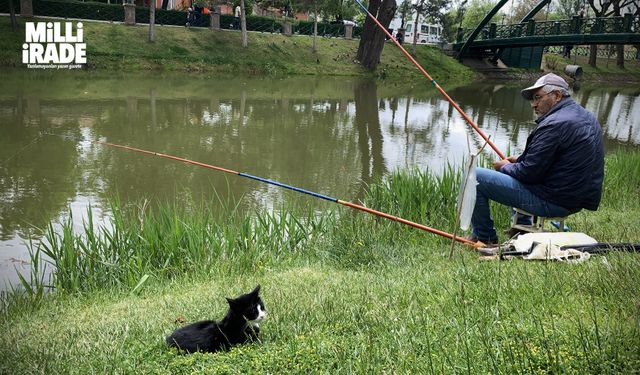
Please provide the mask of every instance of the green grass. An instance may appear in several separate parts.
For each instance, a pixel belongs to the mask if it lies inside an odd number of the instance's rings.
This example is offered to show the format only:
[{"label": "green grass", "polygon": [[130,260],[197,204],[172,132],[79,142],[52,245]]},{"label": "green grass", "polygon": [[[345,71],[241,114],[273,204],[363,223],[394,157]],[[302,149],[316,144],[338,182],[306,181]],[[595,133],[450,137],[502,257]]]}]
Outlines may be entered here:
[{"label": "green grass", "polygon": [[[59,245],[49,250],[60,266],[53,293],[12,294],[5,297],[0,324],[0,373],[328,373],[633,373],[640,370],[639,294],[640,258],[636,254],[610,253],[581,264],[519,261],[501,262],[479,261],[472,251],[458,245],[454,260],[448,260],[449,241],[342,207],[333,213],[312,213],[291,204],[276,214],[258,213],[253,217],[236,214],[233,202],[219,201],[213,207],[188,205],[122,208],[116,203],[115,231],[83,238],[68,234],[57,237]],[[269,315],[262,325],[261,343],[241,346],[225,353],[182,355],[166,347],[162,339],[184,321],[220,318],[226,309],[224,298],[249,291],[259,282]],[[574,214],[568,222],[574,231],[584,231],[601,241],[639,242],[640,212],[640,152],[608,155],[603,203],[599,211]],[[397,173],[370,187],[367,205],[449,231],[459,174],[450,169],[437,178],[426,172]],[[493,207],[503,229],[508,215],[506,207]]]},{"label": "green grass", "polygon": [[584,82],[595,81],[610,81],[612,80],[625,82],[626,81],[637,81],[640,74],[640,61],[634,60],[625,60],[625,64],[624,68],[617,67],[615,55],[608,59],[601,57],[597,58],[595,67],[588,65],[588,56],[579,56],[575,58],[567,58],[554,54],[547,54],[543,56],[544,63],[548,69],[558,72],[563,73],[567,65],[578,65],[582,67],[584,76],[580,79]]},{"label": "green grass", "polygon": [[[236,31],[212,31],[200,28],[157,27],[157,39],[155,43],[148,43],[148,26],[129,27],[118,24],[83,22],[89,70],[120,72],[152,71],[157,72],[189,72],[206,75],[269,74],[360,76],[379,76],[398,79],[422,79],[418,70],[390,43],[385,46],[380,65],[375,72],[367,71],[354,61],[359,41],[338,38],[318,38],[318,53],[312,52],[312,38],[308,36],[295,36],[287,37],[280,34],[260,33],[248,33],[248,48],[241,47],[241,34]],[[418,46],[416,59],[438,80],[463,82],[473,80],[475,74],[452,58],[445,56],[435,47]],[[17,33],[12,33],[9,17],[0,17],[0,67],[21,67],[22,45],[24,41],[24,21],[19,19],[20,29]]]}]

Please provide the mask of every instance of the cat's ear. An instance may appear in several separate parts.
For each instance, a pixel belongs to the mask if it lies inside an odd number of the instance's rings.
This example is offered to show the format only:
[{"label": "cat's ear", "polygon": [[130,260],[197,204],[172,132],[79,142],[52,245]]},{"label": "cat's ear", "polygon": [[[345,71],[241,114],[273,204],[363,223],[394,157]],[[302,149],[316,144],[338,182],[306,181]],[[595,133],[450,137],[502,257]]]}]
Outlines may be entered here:
[{"label": "cat's ear", "polygon": [[254,295],[258,295],[259,292],[261,288],[262,287],[258,284],[250,294]]},{"label": "cat's ear", "polygon": [[234,299],[230,298],[227,297],[226,299],[230,307],[233,308],[235,306],[235,302],[236,302]]}]

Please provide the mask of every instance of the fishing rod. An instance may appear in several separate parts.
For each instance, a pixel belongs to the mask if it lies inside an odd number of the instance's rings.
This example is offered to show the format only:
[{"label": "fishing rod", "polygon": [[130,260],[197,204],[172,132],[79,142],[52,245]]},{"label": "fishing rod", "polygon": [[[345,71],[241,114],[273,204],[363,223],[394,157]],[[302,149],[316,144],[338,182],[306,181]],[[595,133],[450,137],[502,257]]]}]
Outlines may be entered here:
[{"label": "fishing rod", "polygon": [[174,160],[222,172],[239,176],[266,183],[312,196],[318,198],[346,206],[410,226],[457,241],[466,245],[475,246],[476,243],[461,237],[417,223],[392,215],[350,202],[331,197],[304,189],[296,187],[265,178],[260,177],[245,173],[239,172],[233,170],[195,161],[188,159],[171,155],[140,149],[128,146],[122,145],[96,140],[95,143],[103,145],[127,150]]},{"label": "fishing rod", "polygon": [[371,14],[361,2],[360,0],[354,0],[360,7],[374,22],[395,44],[402,52],[420,71],[434,86],[439,91],[443,97],[449,101],[464,119],[487,143],[496,153],[502,160],[506,159],[506,157],[489,138],[481,130],[474,122],[461,108],[446,92],[426,71],[404,48],[378,20],[376,17]]}]

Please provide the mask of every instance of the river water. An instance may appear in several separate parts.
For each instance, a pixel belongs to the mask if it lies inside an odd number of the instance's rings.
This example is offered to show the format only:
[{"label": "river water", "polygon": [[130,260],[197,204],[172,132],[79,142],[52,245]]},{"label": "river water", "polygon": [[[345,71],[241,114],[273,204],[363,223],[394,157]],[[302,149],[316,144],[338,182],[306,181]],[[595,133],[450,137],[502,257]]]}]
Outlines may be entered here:
[{"label": "river water", "polygon": [[[348,201],[361,199],[367,184],[398,168],[428,168],[438,173],[446,163],[459,164],[470,147],[474,150],[483,144],[450,105],[424,80],[404,84],[384,83],[339,77],[255,78],[218,79],[213,77],[98,75],[73,72],[68,74],[0,73],[0,290],[17,281],[16,272],[29,273],[28,238],[37,239],[49,222],[59,222],[71,216],[79,229],[90,207],[98,221],[109,223],[108,202],[116,196],[125,203],[217,198],[231,195],[248,208],[270,208],[293,196],[314,208],[319,200],[265,184],[182,163],[96,144],[100,140],[182,157],[270,179]],[[446,90],[503,152],[519,153],[523,149],[534,118],[528,103],[518,95],[524,83],[501,83],[478,83]],[[573,95],[576,101],[597,114],[605,132],[607,149],[640,147],[640,87],[581,86]]]}]

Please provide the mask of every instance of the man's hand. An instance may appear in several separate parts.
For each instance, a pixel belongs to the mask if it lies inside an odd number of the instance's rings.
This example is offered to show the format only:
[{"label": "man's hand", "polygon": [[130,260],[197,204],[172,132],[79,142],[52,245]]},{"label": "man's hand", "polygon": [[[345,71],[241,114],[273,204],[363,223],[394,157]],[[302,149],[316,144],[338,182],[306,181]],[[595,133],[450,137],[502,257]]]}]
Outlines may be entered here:
[{"label": "man's hand", "polygon": [[494,169],[499,172],[503,165],[509,164],[512,162],[507,158],[508,159],[500,160],[494,162]]},{"label": "man's hand", "polygon": [[518,156],[510,156],[505,159],[494,162],[494,169],[498,171],[505,165],[511,163],[516,163],[518,158]]}]

